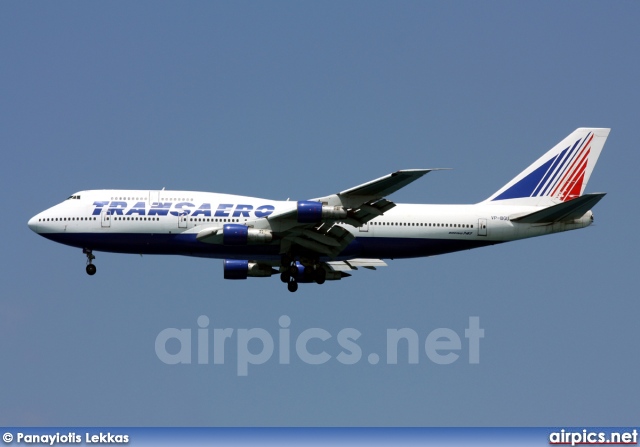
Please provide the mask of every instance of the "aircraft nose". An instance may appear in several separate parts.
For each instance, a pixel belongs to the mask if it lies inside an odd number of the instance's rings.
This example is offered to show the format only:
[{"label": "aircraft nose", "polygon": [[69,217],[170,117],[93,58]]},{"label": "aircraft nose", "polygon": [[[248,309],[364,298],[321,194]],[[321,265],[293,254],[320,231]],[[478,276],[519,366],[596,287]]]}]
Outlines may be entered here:
[{"label": "aircraft nose", "polygon": [[28,222],[28,225],[30,229],[36,233],[39,233],[39,227],[38,223],[39,221],[37,216],[33,216]]}]

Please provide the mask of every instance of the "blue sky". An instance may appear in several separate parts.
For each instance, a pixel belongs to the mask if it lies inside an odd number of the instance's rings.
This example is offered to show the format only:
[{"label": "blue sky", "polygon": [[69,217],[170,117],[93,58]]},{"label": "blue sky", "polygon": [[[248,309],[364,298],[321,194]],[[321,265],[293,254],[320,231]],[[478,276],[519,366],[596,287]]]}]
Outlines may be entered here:
[{"label": "blue sky", "polygon": [[[0,425],[397,426],[636,425],[640,391],[637,385],[638,235],[632,225],[640,216],[632,198],[638,187],[636,142],[640,35],[638,2],[139,2],[129,3],[94,2],[3,2],[0,6],[0,132],[6,232],[1,256],[0,345],[4,385],[0,391]],[[33,234],[26,225],[28,218],[79,190],[109,188],[198,190],[294,200],[331,194],[399,169],[449,167],[454,170],[432,173],[390,197],[399,203],[472,203],[482,201],[578,126],[613,128],[586,190],[610,193],[595,209],[596,224],[585,230],[432,258],[390,261],[386,269],[356,272],[352,278],[319,286],[302,284],[297,294],[289,294],[277,278],[223,281],[222,261],[97,253],[98,275],[87,277],[81,251],[55,244]],[[324,328],[333,338],[309,348],[330,353],[332,361],[310,366],[293,356],[290,365],[279,364],[277,355],[238,378],[233,348],[222,365],[165,365],[154,352],[155,338],[166,328],[197,329],[200,315],[209,317],[209,328],[263,328],[277,340],[280,317],[289,316],[292,339],[308,328]],[[386,330],[406,327],[416,331],[422,343],[433,329],[450,328],[463,339],[459,360],[450,365],[434,365],[422,351],[418,364],[408,364],[401,351],[398,365],[368,364],[368,353],[384,354]],[[363,358],[353,366],[338,363],[337,334],[346,327],[359,330]],[[485,331],[479,364],[468,364],[464,330],[475,315]]]}]

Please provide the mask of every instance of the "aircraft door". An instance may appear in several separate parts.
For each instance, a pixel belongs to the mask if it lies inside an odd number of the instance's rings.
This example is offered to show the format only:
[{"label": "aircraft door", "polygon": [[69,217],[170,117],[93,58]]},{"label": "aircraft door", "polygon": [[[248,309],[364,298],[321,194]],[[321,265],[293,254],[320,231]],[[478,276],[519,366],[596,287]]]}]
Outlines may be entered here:
[{"label": "aircraft door", "polygon": [[111,227],[111,220],[112,216],[111,215],[111,211],[107,210],[103,210],[101,213],[101,227],[105,228],[110,227]]},{"label": "aircraft door", "polygon": [[478,236],[487,236],[487,219],[481,218],[478,221]]},{"label": "aircraft door", "polygon": [[358,228],[359,232],[368,232],[369,230],[369,222],[365,223],[359,227]]},{"label": "aircraft door", "polygon": [[187,228],[187,215],[186,213],[178,216],[178,228]]}]

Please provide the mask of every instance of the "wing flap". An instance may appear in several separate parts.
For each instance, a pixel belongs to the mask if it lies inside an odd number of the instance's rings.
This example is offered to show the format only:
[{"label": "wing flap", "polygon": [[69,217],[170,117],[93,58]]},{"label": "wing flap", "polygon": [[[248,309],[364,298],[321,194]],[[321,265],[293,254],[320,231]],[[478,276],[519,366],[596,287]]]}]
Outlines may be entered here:
[{"label": "wing flap", "polygon": [[288,244],[293,243],[301,246],[305,248],[327,256],[334,257],[338,255],[356,237],[346,229],[338,225],[332,225],[328,229],[326,225],[313,230],[309,229],[302,229],[299,231],[291,231],[284,239]]},{"label": "wing flap", "polygon": [[361,267],[374,270],[378,267],[383,267],[388,266],[383,260],[379,259],[355,258],[345,261],[330,261],[326,263],[333,271],[339,271],[343,272],[345,271],[356,270]]},{"label": "wing flap", "polygon": [[386,199],[381,199],[379,200],[366,203],[354,210],[350,210],[347,218],[342,221],[353,226],[358,227],[379,216],[396,206],[396,204]]},{"label": "wing flap", "polygon": [[336,240],[340,238],[334,238],[321,233],[310,230],[304,229],[301,234],[322,244],[333,247],[341,247],[340,241]]},{"label": "wing flap", "polygon": [[315,252],[329,256],[336,256],[340,250],[334,247],[323,244],[314,240],[305,238],[298,236],[291,236],[287,238],[292,242]]}]

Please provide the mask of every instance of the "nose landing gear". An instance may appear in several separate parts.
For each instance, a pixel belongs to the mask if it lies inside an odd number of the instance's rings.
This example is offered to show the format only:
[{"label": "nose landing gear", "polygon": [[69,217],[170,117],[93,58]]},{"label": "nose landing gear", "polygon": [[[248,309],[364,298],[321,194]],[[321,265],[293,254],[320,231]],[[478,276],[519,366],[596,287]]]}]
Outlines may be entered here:
[{"label": "nose landing gear", "polygon": [[86,273],[91,276],[95,274],[97,270],[96,266],[91,262],[95,259],[95,257],[90,249],[83,249],[83,253],[85,253],[87,258]]}]

